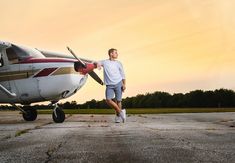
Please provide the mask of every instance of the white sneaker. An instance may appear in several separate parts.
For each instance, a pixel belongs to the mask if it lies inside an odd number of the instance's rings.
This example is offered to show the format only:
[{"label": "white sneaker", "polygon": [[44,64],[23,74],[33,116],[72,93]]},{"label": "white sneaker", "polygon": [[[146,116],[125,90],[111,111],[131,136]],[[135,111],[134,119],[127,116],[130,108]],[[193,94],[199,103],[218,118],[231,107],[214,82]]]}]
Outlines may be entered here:
[{"label": "white sneaker", "polygon": [[120,123],[121,121],[121,117],[116,115],[115,118],[115,123]]},{"label": "white sneaker", "polygon": [[121,113],[120,111],[120,116],[122,120],[123,124],[126,120],[126,110],[124,109],[122,109]]}]

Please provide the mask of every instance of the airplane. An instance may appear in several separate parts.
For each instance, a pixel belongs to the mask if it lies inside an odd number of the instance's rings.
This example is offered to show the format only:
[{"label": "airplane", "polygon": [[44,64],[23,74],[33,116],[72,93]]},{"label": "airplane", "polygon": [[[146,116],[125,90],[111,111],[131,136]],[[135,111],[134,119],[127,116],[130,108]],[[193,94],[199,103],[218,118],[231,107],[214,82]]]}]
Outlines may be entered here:
[{"label": "airplane", "polygon": [[[50,101],[50,106],[53,106],[52,118],[55,123],[62,123],[65,119],[65,114],[62,108],[56,104],[62,99],[65,99],[73,95],[84,86],[89,75],[97,82],[103,86],[103,82],[93,70],[98,67],[95,61],[89,60],[77,57],[75,53],[68,47],[67,48],[72,55],[70,56],[60,53],[46,51],[14,44],[9,42],[0,41],[0,103],[6,103],[10,104],[22,112],[23,119],[27,121],[34,121],[37,117],[37,110],[33,108],[30,104],[38,102]],[[22,106],[15,105],[20,103]]]}]

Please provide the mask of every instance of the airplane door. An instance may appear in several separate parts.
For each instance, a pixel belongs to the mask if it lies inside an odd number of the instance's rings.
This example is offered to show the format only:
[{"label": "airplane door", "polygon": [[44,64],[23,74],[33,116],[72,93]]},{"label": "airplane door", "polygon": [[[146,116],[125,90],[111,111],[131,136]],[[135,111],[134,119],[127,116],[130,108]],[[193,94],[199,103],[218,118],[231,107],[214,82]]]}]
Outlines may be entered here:
[{"label": "airplane door", "polygon": [[21,102],[24,103],[31,103],[36,102],[41,100],[41,95],[40,97],[38,86],[38,80],[37,82],[36,78],[33,78],[34,72],[35,74],[35,69],[33,68],[33,64],[20,64],[20,73],[22,74],[23,78],[24,79],[15,81],[16,84],[20,94],[19,93]]},{"label": "airplane door", "polygon": [[[17,96],[18,92],[17,89],[16,89],[14,81],[13,81],[15,76],[15,72],[19,71],[19,65],[13,65],[9,64],[8,59],[4,50],[0,52],[0,71],[0,84],[10,92],[15,93]],[[0,97],[1,97],[0,101],[12,103],[10,102],[17,102],[18,97],[10,98],[3,92],[0,92]]]},{"label": "airplane door", "polygon": [[[10,91],[11,89],[8,77],[9,73],[9,67],[6,61],[7,57],[6,59],[6,56],[5,56],[3,51],[0,51],[0,84],[8,90]],[[10,101],[9,100],[9,98],[4,92],[0,91],[0,102]]]}]

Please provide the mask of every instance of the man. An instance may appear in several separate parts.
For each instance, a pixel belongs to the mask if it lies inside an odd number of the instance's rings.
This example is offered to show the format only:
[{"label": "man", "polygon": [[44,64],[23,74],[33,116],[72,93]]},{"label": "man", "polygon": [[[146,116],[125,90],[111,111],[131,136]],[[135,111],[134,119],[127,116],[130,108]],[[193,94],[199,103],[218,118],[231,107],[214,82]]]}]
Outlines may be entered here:
[{"label": "man", "polygon": [[[106,95],[106,102],[111,108],[115,109],[116,113],[115,121],[116,123],[120,123],[122,119],[123,124],[126,120],[126,110],[124,109],[122,109],[122,103],[121,105],[122,97],[122,92],[124,92],[126,88],[126,83],[124,71],[121,62],[116,60],[118,57],[117,49],[112,48],[108,50],[109,59],[103,60],[99,62],[98,62],[97,66],[100,70],[101,65],[103,67],[104,77],[104,83],[106,86],[105,97]],[[115,101],[111,100],[114,98],[115,95]]]}]

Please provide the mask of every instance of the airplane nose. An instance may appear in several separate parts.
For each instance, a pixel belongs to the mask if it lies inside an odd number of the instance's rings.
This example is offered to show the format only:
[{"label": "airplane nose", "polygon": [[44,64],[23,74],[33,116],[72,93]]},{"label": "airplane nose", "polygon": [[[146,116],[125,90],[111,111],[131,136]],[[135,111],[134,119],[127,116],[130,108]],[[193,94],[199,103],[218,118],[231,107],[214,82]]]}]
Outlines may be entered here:
[{"label": "airplane nose", "polygon": [[103,82],[99,77],[93,70],[96,68],[97,68],[97,64],[95,63],[86,63],[85,65],[80,63],[81,62],[76,62],[75,61],[74,66],[75,71],[79,72],[84,75],[88,73],[95,81],[102,85],[104,84]]},{"label": "airplane nose", "polygon": [[93,70],[93,69],[97,68],[97,64],[95,63],[83,63],[83,61],[75,55],[75,54],[68,46],[67,48],[74,57],[79,61],[81,65],[78,64],[76,67],[74,63],[74,66],[76,71],[79,72],[80,72],[85,75],[86,74],[88,73],[95,81],[102,85],[104,84],[102,80],[99,77]]},{"label": "airplane nose", "polygon": [[80,72],[85,75],[85,74],[89,73],[95,69],[96,67],[96,65],[92,63],[86,63],[85,66],[79,62],[75,62],[74,65],[74,67],[75,71]]},{"label": "airplane nose", "polygon": [[74,68],[76,72],[80,72],[82,70],[80,69],[86,68],[86,65],[83,65],[81,62],[77,61],[79,62],[74,62]]}]

